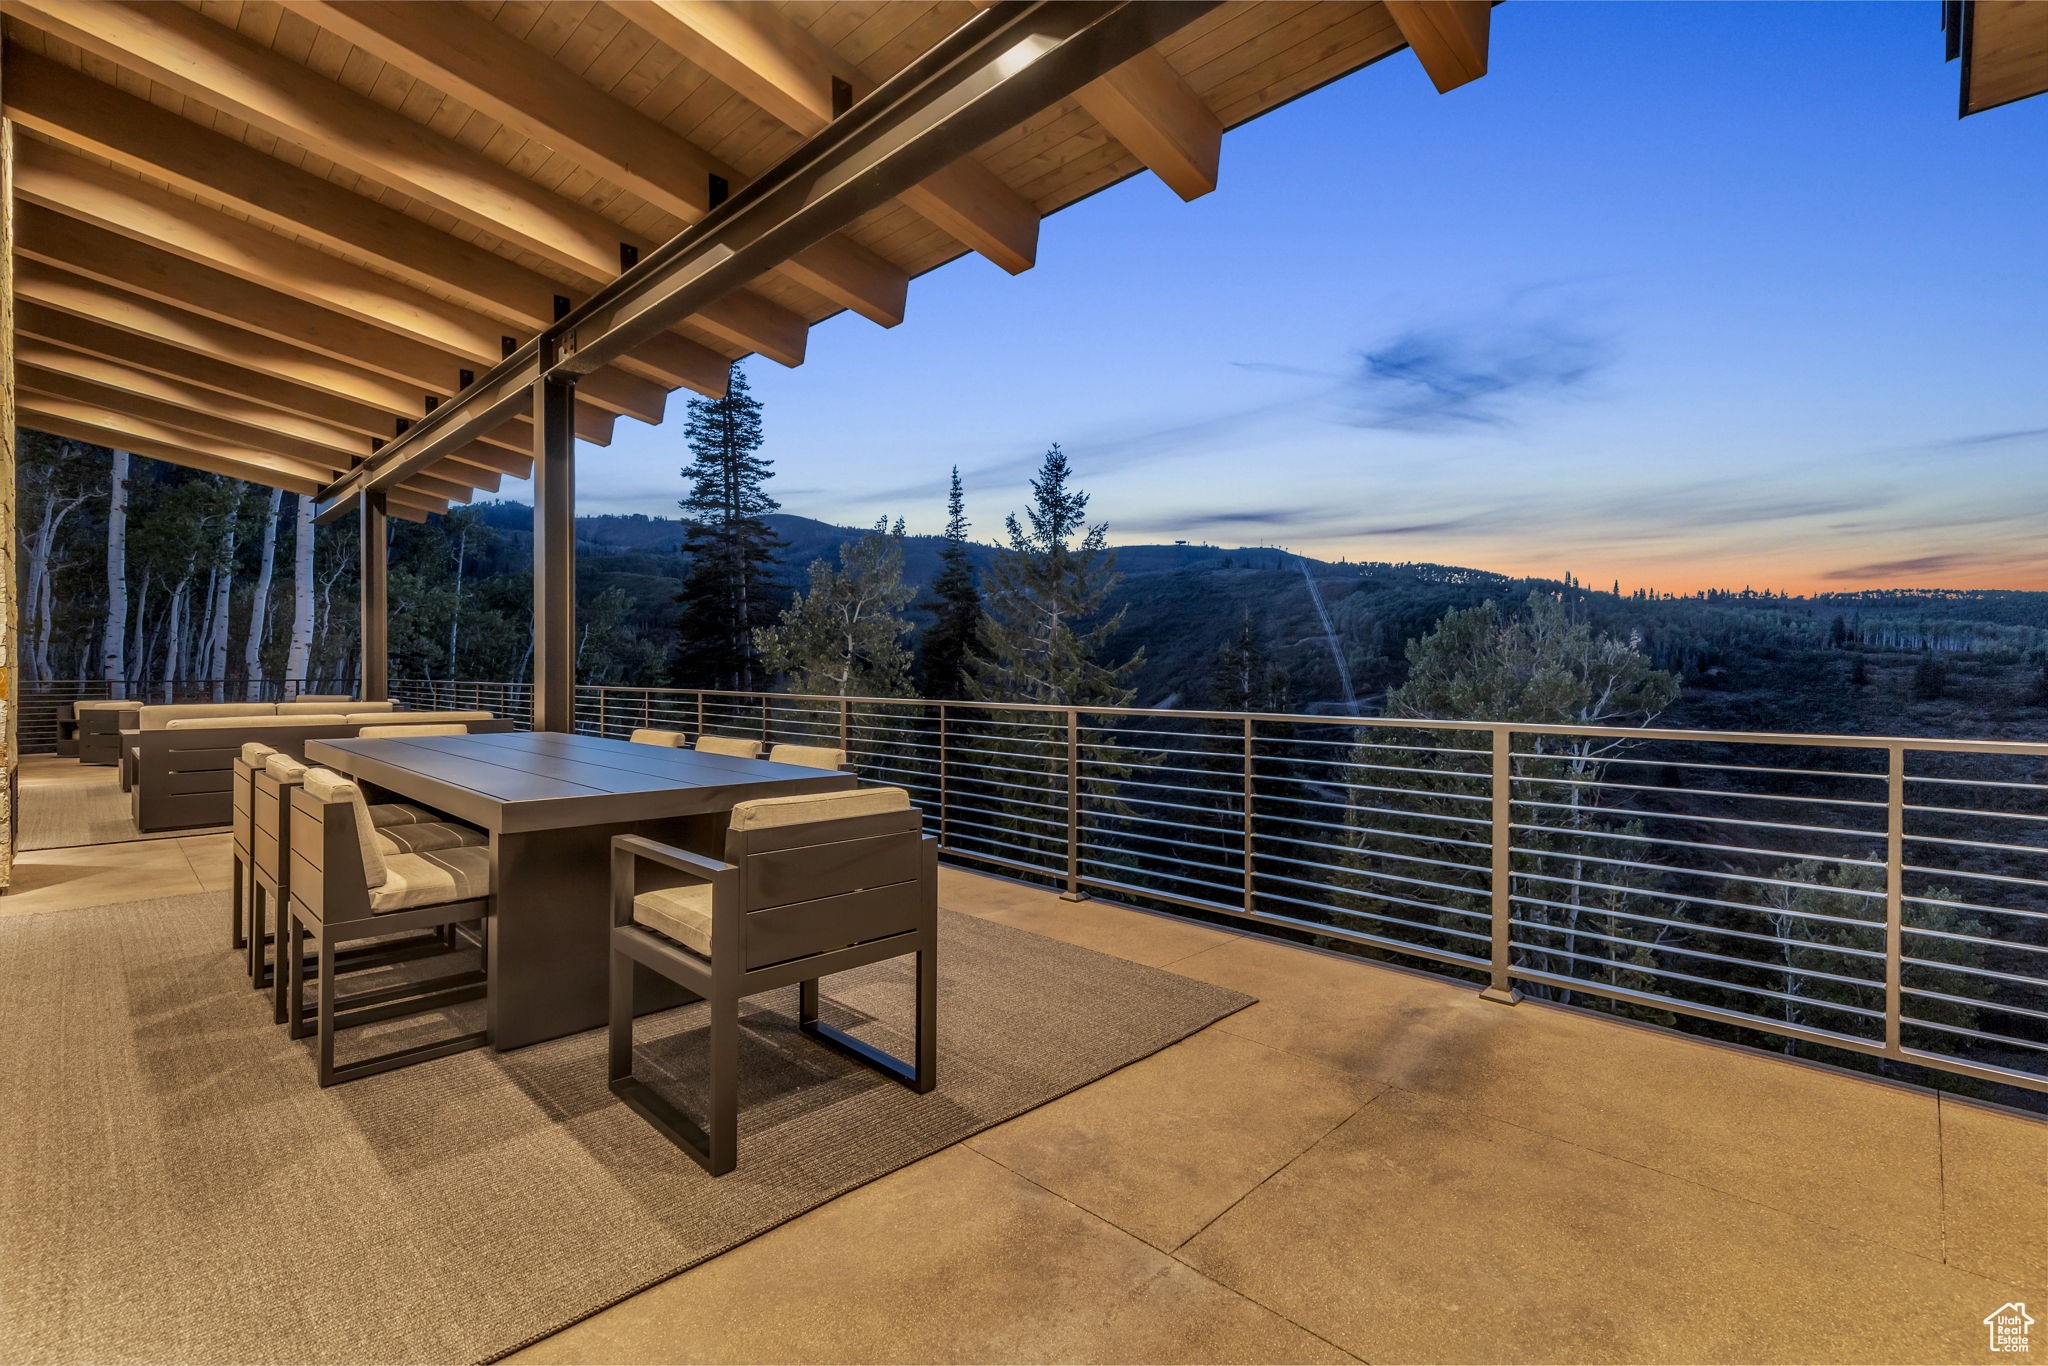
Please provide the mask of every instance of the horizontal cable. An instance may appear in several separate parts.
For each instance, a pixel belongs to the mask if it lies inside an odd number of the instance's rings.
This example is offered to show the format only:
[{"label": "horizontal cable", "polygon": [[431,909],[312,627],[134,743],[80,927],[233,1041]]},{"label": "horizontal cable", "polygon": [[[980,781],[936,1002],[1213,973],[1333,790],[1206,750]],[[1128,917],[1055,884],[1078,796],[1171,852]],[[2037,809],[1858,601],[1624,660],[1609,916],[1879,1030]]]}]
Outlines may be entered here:
[{"label": "horizontal cable", "polygon": [[[1554,926],[1512,917],[1509,924],[1551,934],[1591,938],[1602,942],[1647,949],[1654,953],[1671,953],[1794,978],[1823,980],[1863,988],[1884,988],[1884,979],[1861,978],[1815,969],[1798,968],[1669,944],[1606,934],[1581,927],[1573,928]],[[1607,960],[1626,968],[1634,969],[1642,966],[1621,960]]]},{"label": "horizontal cable", "polygon": [[[1537,905],[1593,917],[1614,917],[1660,925],[1691,933],[1709,934],[1813,950],[1881,960],[1886,956],[1882,950],[1821,943],[1787,936],[1735,929],[1693,921],[1683,921],[1636,912],[1574,904],[1514,893],[1510,903]],[[1876,933],[1881,932],[1884,926],[1878,922],[1853,922]]]},{"label": "horizontal cable", "polygon": [[[1649,974],[1660,978],[1687,982],[1713,989],[1763,996],[1806,1006],[1812,1006],[1870,1018],[1883,1019],[1883,1010],[1828,1001],[1818,998],[1707,978],[1672,970],[1635,964],[1572,951],[1527,944],[1521,941],[1513,941],[1513,947],[1536,953],[1594,963],[1610,968],[1628,972]],[[1870,983],[1874,987],[1881,987],[1883,983]]]},{"label": "horizontal cable", "polygon": [[1573,828],[1516,822],[1509,827],[1513,831],[1537,832],[1644,843],[1662,847],[1685,848],[1721,854],[1734,854],[1829,863],[1882,870],[1886,865],[1881,861],[1861,860],[1845,857],[1725,844],[1716,844],[1640,835],[1588,827]]}]

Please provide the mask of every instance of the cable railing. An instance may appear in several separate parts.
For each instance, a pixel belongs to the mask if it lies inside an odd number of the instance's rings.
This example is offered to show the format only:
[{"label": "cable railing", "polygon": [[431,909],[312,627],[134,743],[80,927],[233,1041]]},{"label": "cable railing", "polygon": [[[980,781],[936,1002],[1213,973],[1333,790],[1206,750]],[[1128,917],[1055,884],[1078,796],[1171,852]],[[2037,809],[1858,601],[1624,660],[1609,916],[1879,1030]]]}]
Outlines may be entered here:
[{"label": "cable railing", "polygon": [[[907,789],[949,859],[1038,880],[1077,900],[1091,894],[1448,973],[1501,1000],[1529,996],[1825,1060],[1919,1066],[2048,1093],[2048,744],[1023,705],[590,686],[576,692],[577,729],[620,738],[640,726],[840,746],[862,778]],[[532,703],[527,684],[403,682],[392,691],[410,706],[486,708],[522,720]]]}]

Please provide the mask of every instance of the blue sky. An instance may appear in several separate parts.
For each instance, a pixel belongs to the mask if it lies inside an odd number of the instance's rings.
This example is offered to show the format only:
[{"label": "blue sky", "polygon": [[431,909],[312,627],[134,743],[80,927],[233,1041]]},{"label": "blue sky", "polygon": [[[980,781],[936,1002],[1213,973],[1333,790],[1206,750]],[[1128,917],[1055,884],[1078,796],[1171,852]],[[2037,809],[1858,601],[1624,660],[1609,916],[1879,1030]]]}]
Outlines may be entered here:
[{"label": "blue sky", "polygon": [[[846,314],[815,328],[801,369],[750,361],[785,510],[852,524],[901,514],[915,531],[939,529],[947,467],[961,465],[979,537],[993,538],[1048,442],[1062,442],[1114,540],[1275,544],[1326,557],[1435,561],[1679,590],[1707,585],[2048,587],[2048,281],[2039,246],[2048,215],[2048,96],[1957,121],[1955,66],[1942,63],[1937,4],[1579,3],[1514,0],[1494,10],[1491,75],[1441,97],[1403,52],[1229,134],[1218,191],[1189,205],[1143,175],[1046,220],[1036,269],[1014,278],[970,256],[912,283],[908,320],[888,331]],[[612,448],[584,448],[578,493],[584,511],[672,512],[683,461],[678,394],[661,429],[622,421]]]}]

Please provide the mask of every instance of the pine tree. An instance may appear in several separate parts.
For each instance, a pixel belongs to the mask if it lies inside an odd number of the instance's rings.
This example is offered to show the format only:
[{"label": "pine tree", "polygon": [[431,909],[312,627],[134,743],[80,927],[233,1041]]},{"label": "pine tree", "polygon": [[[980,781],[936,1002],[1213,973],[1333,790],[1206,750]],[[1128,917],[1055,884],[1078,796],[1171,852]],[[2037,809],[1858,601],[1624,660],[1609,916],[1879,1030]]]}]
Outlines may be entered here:
[{"label": "pine tree", "polygon": [[837,567],[820,558],[809,566],[809,586],[782,612],[776,625],[757,632],[756,642],[765,667],[789,679],[797,693],[811,695],[889,697],[908,693],[910,656],[901,639],[912,628],[902,612],[916,590],[903,581],[903,522],[890,526],[885,518],[854,541],[841,544]]},{"label": "pine tree", "polygon": [[975,700],[1027,702],[1045,705],[1126,705],[1135,694],[1123,684],[1143,660],[1143,651],[1118,665],[1103,665],[1098,656],[1122,624],[1123,610],[1102,616],[1108,595],[1120,580],[1114,569],[1115,553],[1106,546],[1107,524],[1086,524],[1087,493],[1069,489],[1070,462],[1055,442],[1032,481],[1033,505],[1027,509],[1028,533],[1014,515],[1006,519],[1008,545],[992,566],[982,625],[983,646],[969,656],[968,688]]},{"label": "pine tree", "polygon": [[962,697],[966,687],[965,673],[969,656],[980,648],[983,607],[978,578],[969,555],[963,489],[957,465],[952,470],[944,545],[940,552],[941,568],[931,584],[931,596],[918,605],[933,616],[918,645],[917,670],[924,696],[948,701]]},{"label": "pine tree", "polygon": [[1214,709],[1231,712],[1283,712],[1291,705],[1289,677],[1286,670],[1268,660],[1253,614],[1246,610],[1237,631],[1220,645],[1212,669],[1209,692]]},{"label": "pine tree", "polygon": [[1915,669],[1912,682],[1912,693],[1916,700],[1931,701],[1940,699],[1947,690],[1948,678],[1947,662],[1930,648],[1923,651],[1921,658]]},{"label": "pine tree", "polygon": [[683,471],[693,487],[681,504],[688,527],[684,545],[688,565],[678,598],[681,608],[672,677],[677,686],[740,690],[756,690],[766,682],[755,644],[756,632],[774,623],[781,594],[774,572],[774,558],[782,543],[764,519],[780,506],[762,487],[773,474],[769,460],[758,454],[763,439],[760,402],[752,397],[741,368],[734,366],[725,398],[690,400],[685,435],[695,461]]}]

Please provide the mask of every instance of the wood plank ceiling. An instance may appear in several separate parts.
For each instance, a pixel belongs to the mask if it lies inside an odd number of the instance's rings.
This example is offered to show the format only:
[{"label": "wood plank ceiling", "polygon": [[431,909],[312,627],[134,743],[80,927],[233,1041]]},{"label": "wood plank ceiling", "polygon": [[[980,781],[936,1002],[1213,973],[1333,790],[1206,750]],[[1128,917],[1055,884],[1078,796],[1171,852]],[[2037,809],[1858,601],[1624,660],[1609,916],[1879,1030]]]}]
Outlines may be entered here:
[{"label": "wood plank ceiling", "polygon": [[[968,0],[447,0],[184,0],[5,0],[3,110],[15,127],[16,362],[20,420],[30,427],[308,494],[320,488],[648,251],[690,225],[976,12]],[[845,309],[886,327],[904,319],[908,279],[971,251],[1014,273],[1032,267],[1042,217],[1146,168],[1189,200],[1215,187],[1222,132],[1410,43],[1441,90],[1485,72],[1488,4],[1478,0],[1236,0],[661,336],[579,386],[578,436],[606,445],[618,420],[660,422],[671,390],[719,395],[732,360],[751,354],[797,366],[810,325]],[[419,519],[531,471],[531,422],[520,418],[393,491],[392,514]]]}]

